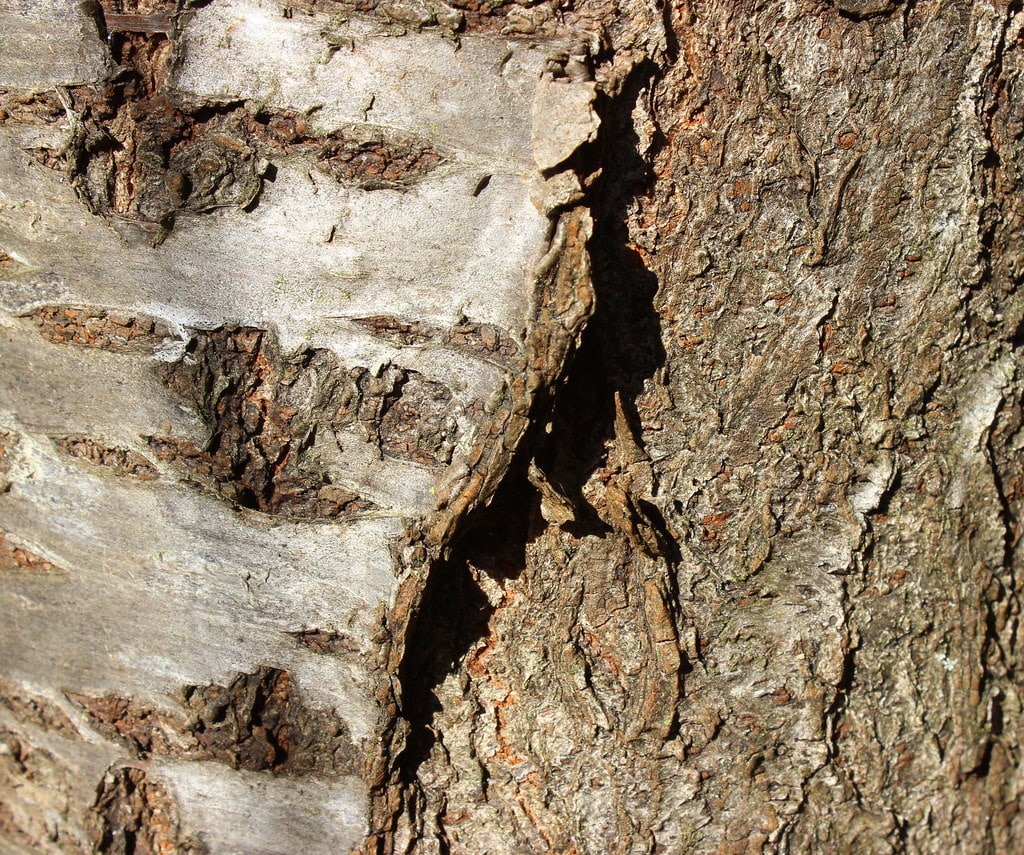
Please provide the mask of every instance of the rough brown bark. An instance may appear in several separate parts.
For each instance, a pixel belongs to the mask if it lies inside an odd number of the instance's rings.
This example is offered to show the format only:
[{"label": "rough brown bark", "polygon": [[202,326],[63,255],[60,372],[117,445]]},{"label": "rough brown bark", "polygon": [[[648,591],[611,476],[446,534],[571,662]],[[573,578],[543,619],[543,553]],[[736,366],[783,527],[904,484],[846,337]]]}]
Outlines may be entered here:
[{"label": "rough brown bark", "polygon": [[[81,577],[127,607],[195,609],[204,646],[184,637],[157,679],[95,658],[54,665],[12,648],[0,684],[0,851],[192,852],[361,849],[369,853],[1012,852],[1024,845],[1020,809],[1024,715],[1019,687],[1022,389],[1024,10],[1019,2],[879,0],[567,4],[295,3],[274,12],[331,58],[407,36],[424,55],[459,37],[485,83],[514,56],[524,71],[506,107],[532,103],[532,140],[510,118],[493,139],[463,116],[430,133],[381,97],[387,128],[366,122],[375,100],[310,108],[294,81],[230,83],[249,95],[196,96],[212,71],[188,65],[188,52],[228,55],[233,18],[263,21],[259,3],[210,4],[107,3],[100,14],[114,40],[62,57],[61,80],[93,80],[109,49],[127,69],[88,86],[40,88],[35,69],[12,51],[0,121],[39,176],[63,169],[80,205],[123,233],[142,264],[162,265],[221,209],[271,210],[280,198],[369,206],[384,192],[405,216],[442,185],[474,200],[530,179],[540,219],[522,218],[543,257],[528,260],[527,287],[482,318],[438,308],[423,316],[398,288],[378,307],[356,285],[342,303],[343,334],[298,334],[304,327],[261,306],[225,289],[227,309],[185,289],[166,319],[87,281],[103,266],[84,260],[83,286],[53,282],[17,260],[38,252],[59,275],[68,264],[24,214],[21,185],[0,196],[5,352],[34,367],[35,388],[8,369],[0,421],[0,580],[9,579],[7,644],[42,614],[73,615],[60,599]],[[114,566],[77,555],[74,523],[51,527],[37,508],[65,506],[39,485],[46,475],[116,511],[138,495],[190,509],[195,539],[158,564],[128,537]],[[30,390],[76,372],[139,382],[124,431],[72,403],[52,414]],[[302,289],[329,274],[310,249],[279,283],[301,318],[335,318]],[[87,611],[49,640],[54,656],[97,634]],[[242,598],[217,568],[252,561]],[[273,552],[310,558],[305,576],[268,563]],[[458,244],[424,256],[423,266],[463,261]],[[84,601],[121,633],[132,629],[95,598]],[[77,120],[63,149],[52,140],[66,114]],[[343,608],[310,578],[330,572]],[[224,809],[240,799],[254,811],[240,819]],[[189,299],[203,323],[180,326]],[[193,12],[215,23],[185,30]],[[355,567],[330,571],[338,551]],[[317,188],[301,196],[288,174]],[[231,212],[224,230],[250,222]]]},{"label": "rough brown bark", "polygon": [[[597,311],[528,451],[511,467],[492,507],[475,514],[452,558],[435,566],[406,680],[413,737],[401,761],[415,795],[407,811],[419,835],[410,851],[494,852],[1009,852],[1021,846],[1019,648],[1020,321],[1021,14],[1019,5],[948,3],[866,4],[690,3],[670,9],[671,46],[638,67],[605,106],[599,178],[588,198],[596,222],[592,250]],[[559,519],[525,483],[534,457],[575,511]]]}]

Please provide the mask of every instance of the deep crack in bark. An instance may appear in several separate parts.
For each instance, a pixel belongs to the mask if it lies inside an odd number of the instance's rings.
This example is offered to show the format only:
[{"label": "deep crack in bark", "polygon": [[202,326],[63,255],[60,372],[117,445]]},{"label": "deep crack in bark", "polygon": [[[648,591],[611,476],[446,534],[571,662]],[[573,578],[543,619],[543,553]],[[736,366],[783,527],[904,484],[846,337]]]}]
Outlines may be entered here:
[{"label": "deep crack in bark", "polygon": [[[638,100],[646,96],[658,69],[652,61],[635,68],[618,95],[601,101],[602,128],[596,144],[574,156],[580,175],[604,172],[585,201],[594,217],[594,233],[588,244],[597,308],[572,357],[530,400],[529,423],[489,500],[473,507],[459,522],[440,554],[430,562],[421,594],[406,625],[395,676],[400,689],[389,741],[397,753],[379,759],[374,802],[375,828],[367,847],[371,853],[418,852],[416,840],[433,841],[440,853],[450,850],[445,824],[448,796],[420,780],[420,771],[438,748],[443,754],[445,733],[436,722],[444,704],[442,684],[454,675],[467,682],[469,654],[487,638],[492,617],[502,604],[494,602],[494,589],[519,576],[528,561],[527,549],[548,527],[526,472],[535,459],[568,493],[580,513],[565,527],[573,539],[586,535],[619,536],[582,497],[581,488],[608,459],[606,444],[615,437],[616,395],[632,401],[664,359],[657,316],[650,305],[658,283],[629,242],[625,219],[634,198],[648,188],[649,158],[640,152],[631,112]],[[663,579],[669,604],[679,600],[670,563]],[[649,512],[658,519],[667,543],[673,542],[657,509],[649,504]],[[526,360],[542,360],[536,344]]]}]

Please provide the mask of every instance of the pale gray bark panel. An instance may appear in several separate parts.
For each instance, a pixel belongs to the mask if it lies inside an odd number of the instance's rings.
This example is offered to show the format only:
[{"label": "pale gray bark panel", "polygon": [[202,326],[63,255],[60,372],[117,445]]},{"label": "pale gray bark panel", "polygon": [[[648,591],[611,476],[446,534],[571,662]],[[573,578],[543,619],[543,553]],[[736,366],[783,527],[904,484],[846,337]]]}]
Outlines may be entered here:
[{"label": "pale gray bark panel", "polygon": [[[513,447],[523,433],[490,436],[530,365],[525,351],[541,308],[538,297],[566,242],[564,226],[551,246],[558,206],[578,202],[579,181],[541,182],[534,147],[550,132],[559,136],[559,164],[597,133],[593,85],[562,80],[532,108],[553,45],[466,34],[459,47],[432,32],[392,38],[369,19],[340,22],[323,13],[282,16],[279,4],[228,0],[159,19],[175,49],[170,81],[160,93],[71,85],[86,78],[82,58],[50,63],[40,51],[38,79],[26,77],[14,51],[0,132],[0,346],[0,551],[0,640],[11,736],[26,748],[0,778],[0,800],[16,789],[56,724],[33,712],[44,701],[71,717],[61,734],[72,748],[39,765],[69,793],[60,821],[75,829],[67,850],[112,847],[133,821],[155,830],[153,848],[201,846],[215,852],[335,852],[357,846],[367,831],[369,776],[391,708],[378,654],[384,614],[415,567],[396,565],[397,545],[437,504],[455,500],[490,441]],[[305,463],[335,492],[352,489],[361,509],[306,522],[237,507],[250,485],[232,452],[255,453],[272,474],[305,442],[312,450]],[[442,159],[425,172],[380,185],[332,177],[311,151],[334,132],[362,137],[412,136]],[[236,125],[213,125],[211,149],[245,154],[225,193],[190,207],[164,205],[175,181],[185,180],[159,152],[191,144],[197,106],[234,103]],[[455,424],[451,465],[402,445],[430,413],[394,409],[405,391],[415,389]],[[287,121],[313,107],[307,148],[231,135],[266,110]],[[106,10],[113,52],[127,38],[144,54],[149,8]],[[75,26],[94,27],[76,11],[49,38],[107,56],[96,34],[79,40]],[[89,331],[109,319],[152,330],[130,342]],[[284,435],[300,410],[306,428],[280,445],[260,431],[270,422]],[[19,812],[13,821],[29,845],[46,834]],[[573,257],[582,259],[590,218],[577,217]],[[587,312],[572,304],[557,319],[578,328]],[[387,447],[380,425],[390,411],[398,438]],[[96,748],[89,766],[75,760],[79,740]],[[407,341],[386,336],[389,326],[415,325]],[[341,392],[321,401],[316,395],[340,377]],[[365,391],[387,375],[397,378],[390,390]],[[68,87],[28,98],[36,84]],[[170,62],[164,40],[153,62]],[[62,16],[37,7],[36,21]]]},{"label": "pale gray bark panel", "polygon": [[0,56],[4,57],[0,69],[0,88],[41,90],[63,85],[92,82],[102,79],[108,71],[109,56],[100,37],[95,17],[88,12],[88,5],[74,0],[4,0],[0,5]]},{"label": "pale gray bark panel", "polygon": [[276,780],[264,774],[228,770],[218,764],[196,763],[160,765],[154,772],[153,779],[167,781],[180,800],[183,826],[204,843],[210,855],[290,855],[299,851],[311,855],[334,855],[356,848],[363,838],[363,816],[359,809],[362,787],[358,779],[344,779],[336,782]]},{"label": "pale gray bark panel", "polygon": [[[279,4],[260,0],[229,0],[197,11],[182,35],[187,58],[173,82],[182,91],[204,97],[239,98],[312,112],[316,125],[330,129],[345,123],[367,122],[414,132],[498,170],[523,171],[530,163],[530,112],[534,89],[551,49],[546,46],[535,48],[500,37],[460,36],[458,44],[433,32],[392,37],[376,22],[354,19],[348,21],[298,14],[283,20]],[[328,55],[330,43],[342,46]]]}]

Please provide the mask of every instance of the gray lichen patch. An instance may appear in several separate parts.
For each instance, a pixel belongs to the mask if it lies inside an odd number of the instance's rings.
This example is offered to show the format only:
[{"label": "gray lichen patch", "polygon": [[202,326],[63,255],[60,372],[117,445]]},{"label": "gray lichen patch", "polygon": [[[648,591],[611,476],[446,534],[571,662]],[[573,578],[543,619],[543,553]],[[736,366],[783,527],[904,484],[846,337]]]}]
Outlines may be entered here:
[{"label": "gray lichen patch", "polygon": [[303,853],[331,855],[360,852],[366,824],[359,806],[366,796],[359,778],[345,777],[327,781],[309,777],[299,780],[244,770],[232,770],[218,763],[179,763],[160,764],[159,777],[179,799],[183,827],[193,830],[211,855],[237,855],[241,853]]},{"label": "gray lichen patch", "polygon": [[532,113],[533,127],[531,138],[534,160],[538,169],[543,173],[549,173],[563,163],[583,145],[595,139],[601,121],[592,106],[596,97],[596,85],[592,83],[574,82],[567,79],[546,78],[539,82]]},{"label": "gray lichen patch", "polygon": [[[9,619],[0,623],[6,675],[41,674],[55,667],[54,676],[35,691],[57,688],[94,696],[113,694],[167,707],[159,698],[180,696],[182,685],[225,683],[223,675],[238,671],[238,662],[273,662],[293,673],[311,707],[336,710],[359,740],[365,739],[374,717],[359,675],[360,657],[318,657],[282,634],[289,629],[328,623],[365,640],[373,630],[373,606],[386,597],[393,577],[386,544],[400,532],[398,520],[376,516],[334,524],[298,522],[233,511],[213,497],[182,488],[166,477],[141,485],[122,478],[104,477],[55,453],[48,439],[34,443],[28,439],[32,477],[18,483],[0,502],[6,527],[19,535],[31,529],[33,537],[20,543],[69,571],[63,574],[13,569],[1,573]],[[154,591],[168,591],[158,610],[147,605]],[[108,643],[111,655],[98,660],[93,651]],[[23,638],[46,639],[46,643],[20,644]],[[22,603],[38,604],[39,608],[17,608]],[[223,631],[231,637],[211,643]]]},{"label": "gray lichen patch", "polygon": [[458,437],[457,415],[461,409],[446,386],[424,377],[418,372],[396,366],[387,366],[378,373],[356,368],[356,395],[346,409],[355,414],[358,423],[384,455],[417,463],[435,466],[449,463]]},{"label": "gray lichen patch", "polygon": [[114,351],[135,350],[153,350],[172,334],[169,328],[158,320],[135,314],[125,314],[112,311],[64,306],[45,306],[33,312],[30,317],[45,340],[58,344],[72,344]]},{"label": "gray lichen patch", "polygon": [[517,2],[513,0],[455,0],[449,3],[438,0],[292,0],[285,8],[285,19],[297,18],[304,15],[327,14],[335,20],[344,20],[350,17],[363,16],[380,22],[382,32],[394,38],[424,31],[453,40],[460,33],[500,33],[504,35],[554,35],[557,31],[556,4],[550,0],[537,3]]},{"label": "gray lichen patch", "polygon": [[308,110],[318,126],[328,130],[366,122],[428,139],[447,150],[466,152],[515,169],[528,163],[528,110],[537,75],[549,47],[509,43],[507,39],[472,35],[460,37],[458,47],[431,31],[411,32],[416,26],[404,25],[409,34],[402,38],[391,37],[379,16],[355,15],[333,18],[319,12],[283,20],[277,9],[248,0],[228,0],[200,9],[182,29],[183,60],[172,76],[173,85],[184,93],[218,93],[220,98],[266,103],[271,109]]},{"label": "gray lichen patch", "polygon": [[454,402],[450,391],[443,384],[422,378],[417,372],[408,372],[403,382],[394,389],[397,395],[389,404],[381,417],[378,432],[381,451],[387,455],[429,465],[445,464],[450,462],[458,429],[454,416]]},{"label": "gray lichen patch", "polygon": [[[530,203],[530,105],[548,46],[468,34],[458,49],[436,33],[460,16],[439,4],[388,4],[390,26],[407,28],[408,37],[392,38],[366,16],[338,28],[357,36],[325,57],[327,16],[348,4],[196,3],[194,15],[177,16],[167,2],[101,0],[103,45],[121,67],[104,85],[65,80],[46,102],[13,104],[0,129],[0,154],[13,180],[0,187],[0,243],[28,273],[5,300],[13,315],[2,331],[8,360],[2,404],[21,442],[0,507],[9,530],[30,535],[39,557],[67,563],[67,575],[8,572],[0,633],[9,644],[11,672],[40,674],[45,687],[74,688],[68,709],[110,771],[97,796],[95,851],[187,851],[197,840],[213,851],[346,852],[358,844],[367,827],[364,746],[375,746],[387,704],[375,690],[381,617],[396,593],[395,550],[405,518],[428,513],[445,468],[484,444],[474,434],[509,373],[520,368],[534,261],[549,248],[548,218]],[[101,773],[92,771],[77,804],[90,805]],[[347,319],[387,317],[380,335]],[[188,341],[145,323],[150,316],[187,333]],[[160,478],[139,485],[149,471],[133,454],[159,469]]]},{"label": "gray lichen patch", "polygon": [[0,55],[5,59],[0,74],[0,87],[44,91],[57,85],[101,79],[108,70],[108,55],[98,30],[94,14],[89,6],[72,0],[52,0],[44,3],[5,3],[0,9]]}]

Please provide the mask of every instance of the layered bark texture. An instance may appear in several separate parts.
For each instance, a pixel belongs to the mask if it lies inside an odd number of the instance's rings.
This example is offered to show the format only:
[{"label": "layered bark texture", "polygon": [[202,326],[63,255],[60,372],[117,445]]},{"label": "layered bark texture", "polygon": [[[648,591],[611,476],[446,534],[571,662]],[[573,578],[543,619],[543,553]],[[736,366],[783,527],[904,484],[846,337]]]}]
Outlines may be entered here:
[{"label": "layered bark texture", "polygon": [[606,104],[599,159],[604,171],[587,197],[596,221],[591,245],[596,312],[530,446],[510,467],[491,507],[474,515],[423,608],[407,688],[415,691],[412,738],[405,754],[416,843],[396,847],[418,852],[1008,852],[1020,847],[1021,723],[1018,668],[1020,339],[1020,9],[987,3],[789,4],[689,3],[672,7],[666,51],[652,49]]},{"label": "layered bark texture", "polygon": [[1022,847],[1024,700],[1018,690],[1022,415],[1024,15],[1019,2],[602,2],[154,0],[0,2],[0,851],[135,853],[881,853],[1012,852]]},{"label": "layered bark texture", "polygon": [[363,848],[371,827],[371,785],[389,765],[381,735],[395,733],[401,691],[381,649],[408,577],[421,578],[410,533],[429,517],[437,532],[420,563],[427,568],[462,513],[431,514],[436,506],[478,506],[503,478],[502,462],[531,422],[522,403],[546,390],[570,354],[592,307],[586,261],[591,222],[573,159],[598,133],[586,49],[542,21],[477,26],[473,13],[438,4],[282,4],[252,0],[205,3],[121,0],[93,4],[48,0],[0,3],[0,575],[0,735],[0,833],[4,851],[334,853]]}]

